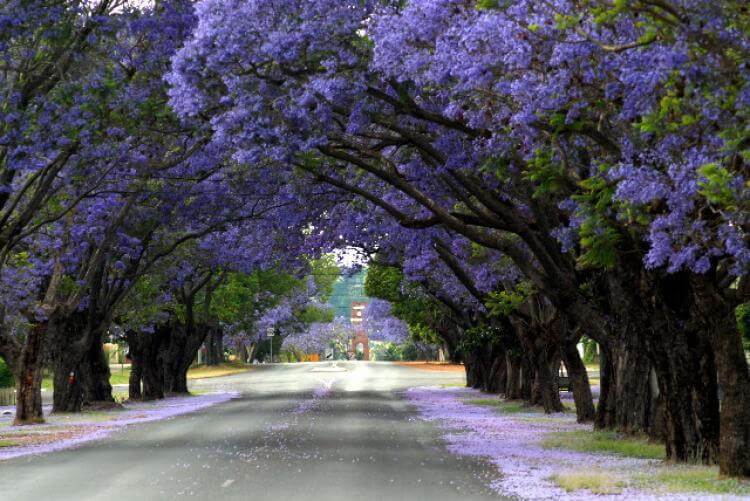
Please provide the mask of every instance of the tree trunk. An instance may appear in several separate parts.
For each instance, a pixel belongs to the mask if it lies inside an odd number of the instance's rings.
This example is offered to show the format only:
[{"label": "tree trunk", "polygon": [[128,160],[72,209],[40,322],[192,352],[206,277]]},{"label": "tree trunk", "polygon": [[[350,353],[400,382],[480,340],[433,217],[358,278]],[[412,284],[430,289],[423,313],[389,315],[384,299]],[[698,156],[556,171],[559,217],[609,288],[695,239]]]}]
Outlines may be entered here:
[{"label": "tree trunk", "polygon": [[146,341],[143,345],[143,361],[141,370],[143,387],[142,399],[146,401],[150,400],[163,399],[165,395],[164,364],[160,354],[160,341],[155,334],[141,333],[140,335],[146,337]]},{"label": "tree trunk", "polygon": [[720,436],[719,465],[721,474],[731,476],[750,476],[750,377],[746,359],[740,338],[734,325],[714,332],[714,349],[718,367],[719,382],[723,393],[720,420]]},{"label": "tree trunk", "polygon": [[143,395],[141,386],[143,375],[143,348],[137,332],[129,330],[125,334],[125,338],[128,345],[128,359],[130,360],[131,370],[129,378],[128,397],[129,400],[141,400]]},{"label": "tree trunk", "polygon": [[[711,281],[711,277],[693,277],[696,300],[696,321],[704,331],[702,338],[710,340],[714,354],[722,396],[720,418],[719,465],[721,474],[729,476],[750,476],[750,374],[735,316],[735,305],[724,299]],[[738,289],[746,294],[750,288],[744,280]]]},{"label": "tree trunk", "polygon": [[209,330],[206,342],[207,354],[206,364],[213,366],[221,365],[224,361],[224,354],[223,339],[224,331],[219,327],[211,327]]},{"label": "tree trunk", "polygon": [[506,351],[506,362],[507,372],[505,392],[505,398],[509,400],[513,400],[521,398],[521,357],[510,351]]},{"label": "tree trunk", "polygon": [[595,420],[595,427],[601,429],[607,428],[630,434],[650,432],[653,400],[649,382],[650,364],[645,352],[645,346],[633,336],[623,337],[616,347],[601,345],[600,379],[601,383],[599,402]]},{"label": "tree trunk", "polygon": [[164,398],[163,363],[160,356],[160,348],[163,336],[162,327],[158,326],[153,333],[130,331],[126,332],[126,339],[128,343],[131,362],[131,374],[129,382],[129,398],[133,400],[154,400]]},{"label": "tree trunk", "polygon": [[470,388],[478,388],[480,379],[478,376],[476,365],[474,362],[473,357],[467,356],[464,360],[464,366],[466,378],[466,386]]},{"label": "tree trunk", "polygon": [[44,422],[42,406],[41,388],[44,340],[48,324],[39,322],[35,324],[28,332],[21,356],[19,376],[17,383],[17,394],[16,413],[13,425],[23,425],[40,423]]},{"label": "tree trunk", "polygon": [[493,393],[505,393],[506,387],[507,372],[505,351],[504,350],[497,355],[493,364],[493,371],[491,383]]},{"label": "tree trunk", "polygon": [[540,402],[544,409],[545,413],[549,413],[562,412],[564,409],[560,400],[559,389],[557,382],[557,375],[552,373],[550,362],[550,358],[547,354],[546,350],[542,350],[540,354],[537,356],[536,363],[535,385],[540,398]]},{"label": "tree trunk", "polygon": [[143,395],[141,387],[142,379],[142,367],[140,361],[136,362],[131,362],[131,371],[129,376],[128,393],[128,399],[134,401],[141,400]]},{"label": "tree trunk", "polygon": [[664,404],[664,437],[666,444],[667,458],[673,461],[715,464],[718,456],[719,434],[719,420],[715,365],[709,349],[702,340],[693,335],[688,336],[688,329],[672,329],[665,324],[658,332],[651,333],[649,342],[661,398]]},{"label": "tree trunk", "polygon": [[103,348],[103,342],[104,333],[91,334],[91,343],[81,362],[79,370],[84,396],[84,404],[102,403],[111,404],[115,402],[112,393],[112,387],[110,381],[111,372],[110,374],[109,362]]},{"label": "tree trunk", "polygon": [[53,381],[54,385],[53,398],[53,407],[52,412],[56,413],[65,412],[80,412],[82,407],[83,395],[79,372],[78,371],[78,354],[72,350],[67,352],[63,351],[57,353],[52,362],[53,366]]},{"label": "tree trunk", "polygon": [[575,342],[569,341],[562,344],[561,351],[569,379],[576,409],[577,422],[581,423],[593,421],[595,414],[595,410],[589,381],[586,368],[580,356]]},{"label": "tree trunk", "polygon": [[170,327],[167,340],[162,351],[162,355],[164,363],[164,388],[167,393],[183,394],[188,393],[187,378],[187,373],[200,347],[204,342],[208,332],[207,325],[195,325],[191,328],[177,324]]}]

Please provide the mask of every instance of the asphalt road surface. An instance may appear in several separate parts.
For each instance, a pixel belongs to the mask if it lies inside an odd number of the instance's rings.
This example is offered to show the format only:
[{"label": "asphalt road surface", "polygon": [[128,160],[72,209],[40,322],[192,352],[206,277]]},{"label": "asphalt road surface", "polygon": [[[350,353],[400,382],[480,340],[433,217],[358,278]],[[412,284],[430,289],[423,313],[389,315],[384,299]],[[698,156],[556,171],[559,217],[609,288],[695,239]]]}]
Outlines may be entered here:
[{"label": "asphalt road surface", "polygon": [[495,478],[491,468],[476,459],[459,457],[448,452],[435,425],[419,419],[400,393],[410,386],[462,383],[463,373],[429,372],[382,362],[340,362],[334,367],[327,363],[262,366],[250,372],[228,377],[196,381],[193,390],[221,390],[241,392],[240,398],[204,410],[168,420],[132,426],[103,440],[74,449],[33,457],[20,458],[0,463],[0,500],[160,500],[189,498],[211,500],[404,500],[499,499],[485,484]]}]

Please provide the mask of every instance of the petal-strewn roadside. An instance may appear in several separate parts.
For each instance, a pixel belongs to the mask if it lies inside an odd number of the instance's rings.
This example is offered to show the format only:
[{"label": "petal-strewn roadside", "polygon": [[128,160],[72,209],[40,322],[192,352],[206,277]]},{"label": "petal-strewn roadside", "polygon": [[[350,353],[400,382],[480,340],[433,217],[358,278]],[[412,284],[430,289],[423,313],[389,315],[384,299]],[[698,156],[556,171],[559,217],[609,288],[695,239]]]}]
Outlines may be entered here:
[{"label": "petal-strewn roadside", "polygon": [[181,397],[172,397],[152,402],[140,402],[126,403],[123,409],[103,412],[88,412],[77,414],[48,415],[46,424],[19,427],[11,426],[9,422],[0,423],[0,461],[22,456],[46,453],[78,446],[91,441],[103,438],[129,425],[166,419],[207,408],[227,401],[237,396],[237,392],[225,392]]},{"label": "petal-strewn roadside", "polygon": [[[610,454],[544,448],[542,443],[548,433],[589,430],[590,426],[576,423],[573,413],[548,415],[533,411],[510,414],[504,414],[491,407],[471,404],[471,399],[488,396],[476,390],[465,388],[418,387],[406,391],[406,397],[417,409],[423,419],[436,422],[441,428],[449,450],[455,454],[483,457],[497,468],[500,478],[490,484],[499,494],[528,499],[598,499],[741,499],[730,494],[707,496],[696,493],[667,493],[655,488],[642,488],[632,479],[645,478],[668,468],[661,460],[631,458]],[[613,481],[610,492],[592,492],[586,489],[569,491],[562,488],[554,481],[554,476],[602,474]]]}]

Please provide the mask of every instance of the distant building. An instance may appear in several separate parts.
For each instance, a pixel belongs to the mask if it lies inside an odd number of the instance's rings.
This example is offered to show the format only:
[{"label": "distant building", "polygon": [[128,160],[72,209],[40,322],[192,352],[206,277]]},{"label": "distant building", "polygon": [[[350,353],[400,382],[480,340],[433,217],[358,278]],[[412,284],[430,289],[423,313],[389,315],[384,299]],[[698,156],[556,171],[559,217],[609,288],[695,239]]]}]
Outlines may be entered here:
[{"label": "distant building", "polygon": [[351,305],[355,302],[369,302],[369,298],[364,294],[364,282],[367,272],[365,268],[351,275],[342,274],[334,284],[332,293],[329,299],[329,303],[334,310],[334,316],[349,320],[352,316]]},{"label": "distant building", "polygon": [[351,352],[355,355],[358,353],[362,353],[362,360],[370,360],[369,339],[363,325],[362,326],[364,311],[367,305],[367,302],[361,301],[352,301],[350,307],[351,313],[350,322],[353,327],[353,335],[351,341]]}]

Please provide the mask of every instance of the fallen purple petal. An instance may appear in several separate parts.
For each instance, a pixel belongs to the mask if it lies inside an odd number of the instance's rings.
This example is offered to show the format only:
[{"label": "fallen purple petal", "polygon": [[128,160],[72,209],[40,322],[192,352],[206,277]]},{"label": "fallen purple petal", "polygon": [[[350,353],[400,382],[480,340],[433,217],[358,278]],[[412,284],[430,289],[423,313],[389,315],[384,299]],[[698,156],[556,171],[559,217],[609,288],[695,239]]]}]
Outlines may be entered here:
[{"label": "fallen purple petal", "polygon": [[[75,435],[71,438],[65,438],[45,443],[4,447],[0,451],[0,461],[22,456],[40,454],[71,448],[96,440],[103,438],[130,425],[167,419],[207,408],[227,401],[239,395],[235,392],[228,392],[180,397],[172,397],[152,402],[138,402],[125,404],[125,410],[112,412],[112,418],[102,422],[86,421],[87,414],[75,415],[71,422],[62,424],[58,423],[50,423],[28,427],[8,427],[8,431],[26,430],[33,432],[40,430],[48,430],[59,427],[61,436]],[[80,416],[81,420],[76,420]]]}]

